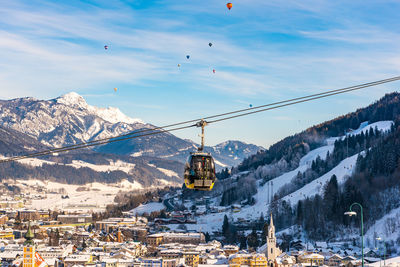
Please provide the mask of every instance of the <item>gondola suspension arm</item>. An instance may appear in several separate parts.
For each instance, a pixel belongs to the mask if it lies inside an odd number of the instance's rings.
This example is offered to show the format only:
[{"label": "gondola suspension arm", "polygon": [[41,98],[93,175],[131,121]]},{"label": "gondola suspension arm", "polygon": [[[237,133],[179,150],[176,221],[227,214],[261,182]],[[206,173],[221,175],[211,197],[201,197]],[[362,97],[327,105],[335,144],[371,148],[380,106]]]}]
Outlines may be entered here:
[{"label": "gondola suspension arm", "polygon": [[202,152],[204,148],[204,130],[205,126],[207,126],[208,122],[203,119],[200,120],[200,121],[196,123],[197,128],[198,127],[201,127],[202,129],[200,137],[201,137],[201,145],[198,149],[199,152]]}]

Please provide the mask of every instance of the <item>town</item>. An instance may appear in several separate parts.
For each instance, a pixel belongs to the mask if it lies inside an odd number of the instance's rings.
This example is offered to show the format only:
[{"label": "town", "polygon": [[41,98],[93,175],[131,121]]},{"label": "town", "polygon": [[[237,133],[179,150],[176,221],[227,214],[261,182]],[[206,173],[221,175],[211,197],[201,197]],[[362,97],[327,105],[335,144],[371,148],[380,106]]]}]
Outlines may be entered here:
[{"label": "town", "polygon": [[[360,247],[341,242],[312,242],[292,241],[285,252],[279,246],[279,240],[276,236],[273,215],[270,214],[264,243],[255,250],[249,246],[242,248],[234,244],[228,244],[222,234],[211,240],[209,235],[199,231],[189,231],[184,227],[185,223],[195,224],[195,215],[191,216],[190,211],[180,212],[164,212],[163,218],[142,216],[132,211],[123,213],[123,217],[98,218],[87,210],[77,211],[65,210],[25,209],[23,198],[28,196],[15,195],[0,200],[0,252],[1,266],[66,266],[119,266],[123,267],[136,266],[254,266],[282,267],[297,266],[338,266],[353,267],[362,265],[362,257]],[[381,250],[364,248],[364,265],[379,266],[386,264],[385,253]],[[168,227],[170,223],[183,225],[172,232]],[[234,205],[232,211],[238,209],[238,205]]]}]

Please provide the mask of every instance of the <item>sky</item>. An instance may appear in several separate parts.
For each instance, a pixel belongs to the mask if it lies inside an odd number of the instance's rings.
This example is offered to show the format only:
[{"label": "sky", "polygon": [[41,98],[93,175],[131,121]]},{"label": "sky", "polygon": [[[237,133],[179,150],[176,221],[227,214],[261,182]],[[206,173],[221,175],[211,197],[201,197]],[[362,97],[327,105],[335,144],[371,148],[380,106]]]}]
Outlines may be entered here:
[{"label": "sky", "polygon": [[[400,0],[394,0],[284,0],[234,0],[232,9],[228,11],[225,0],[184,1],[168,0],[161,1],[143,0],[121,1],[13,1],[2,1],[0,11],[0,100],[31,96],[40,99],[51,99],[72,91],[82,95],[89,104],[102,107],[116,107],[129,116],[159,126],[269,103],[327,90],[341,88],[400,75]],[[399,90],[400,81],[355,92],[210,125],[206,129],[206,144],[213,145],[228,140],[238,140],[267,147],[283,138],[311,126],[370,104],[389,92]],[[199,141],[198,128],[173,133],[180,137]]]}]

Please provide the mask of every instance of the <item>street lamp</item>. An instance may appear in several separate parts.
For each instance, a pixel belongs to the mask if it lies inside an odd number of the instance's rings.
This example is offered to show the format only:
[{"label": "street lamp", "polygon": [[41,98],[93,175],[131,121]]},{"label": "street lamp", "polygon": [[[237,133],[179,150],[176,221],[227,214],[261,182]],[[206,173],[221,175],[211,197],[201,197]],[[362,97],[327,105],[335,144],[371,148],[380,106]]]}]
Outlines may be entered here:
[{"label": "street lamp", "polygon": [[381,237],[377,237],[376,240],[381,241],[383,242],[384,246],[384,267],[386,265],[385,261],[386,257],[386,245],[384,241],[383,241]]},{"label": "street lamp", "polygon": [[345,212],[344,215],[353,216],[353,215],[356,216],[357,214],[356,212],[352,211],[352,207],[355,205],[357,205],[360,207],[361,213],[360,211],[361,217],[361,239],[362,243],[361,247],[362,251],[362,267],[364,267],[364,250],[363,233],[363,210],[362,205],[356,202],[352,204],[351,205],[349,211]]}]

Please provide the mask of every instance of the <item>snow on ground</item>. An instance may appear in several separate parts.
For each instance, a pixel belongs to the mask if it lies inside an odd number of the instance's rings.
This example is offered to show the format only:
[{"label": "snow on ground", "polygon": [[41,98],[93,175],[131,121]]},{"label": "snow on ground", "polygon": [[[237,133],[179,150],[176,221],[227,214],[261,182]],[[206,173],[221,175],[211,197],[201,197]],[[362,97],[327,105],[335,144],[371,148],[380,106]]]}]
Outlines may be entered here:
[{"label": "snow on ground", "polygon": [[372,128],[373,129],[377,128],[378,130],[383,131],[390,131],[393,121],[380,121],[370,124],[367,123],[369,122],[363,122],[358,129],[355,130],[350,132],[349,135],[357,135],[363,133],[365,134],[368,131]]},{"label": "snow on ground", "polygon": [[[299,167],[292,171],[285,173],[278,177],[273,179],[269,183],[266,183],[263,187],[259,188],[257,193],[255,196],[256,203],[266,203],[263,205],[259,205],[257,204],[258,210],[257,209],[258,214],[263,211],[266,211],[265,205],[268,204],[270,198],[272,198],[272,195],[279,191],[279,189],[288,183],[290,183],[295,176],[296,176],[298,172],[303,172],[307,170],[311,165],[312,161],[316,159],[318,156],[322,159],[325,159],[328,151],[332,152],[335,146],[327,145],[316,149],[311,151],[301,158],[300,162]],[[252,208],[247,211],[250,216],[254,211]],[[271,190],[271,186],[268,185],[272,183],[273,187],[273,190]],[[272,192],[272,194],[268,194]]]},{"label": "snow on ground", "polygon": [[[201,228],[205,231],[211,232],[220,230],[223,222],[224,215],[228,215],[231,221],[238,218],[255,219],[260,217],[261,213],[266,214],[271,196],[268,192],[271,192],[271,188],[266,184],[259,188],[257,193],[254,197],[256,200],[256,205],[244,208],[239,212],[235,213],[227,212],[206,214],[206,215],[197,217],[197,225],[186,224],[188,230],[192,230]],[[313,160],[319,156],[324,160],[328,151],[332,152],[334,148],[332,144],[327,146],[324,146],[311,151],[301,159],[299,167],[276,178],[271,180],[274,188],[273,193],[276,193],[281,187],[290,182],[296,176],[299,171],[303,172],[308,169]],[[168,225],[172,230],[176,227]]]},{"label": "snow on ground", "polygon": [[175,172],[174,171],[162,168],[156,168],[167,176],[172,177],[178,177],[179,179],[179,175]]},{"label": "snow on ground", "polygon": [[18,160],[19,163],[35,167],[40,167],[44,164],[47,164],[52,165],[56,164],[55,162],[43,160],[35,158],[24,158],[26,159],[22,159]]},{"label": "snow on ground", "polygon": [[139,151],[141,152],[136,152],[129,155],[132,157],[137,157],[142,156],[143,152],[144,151]]},{"label": "snow on ground", "polygon": [[131,210],[130,213],[141,215],[144,213],[146,213],[150,214],[151,212],[160,211],[164,209],[165,209],[163,203],[155,202],[149,202],[151,203],[143,204],[142,206],[142,204],[137,207],[136,208]]},{"label": "snow on ground", "polygon": [[[45,199],[35,199],[26,207],[39,209],[44,207],[54,209],[93,211],[104,211],[107,204],[114,204],[114,199],[118,192],[123,191],[129,191],[135,189],[143,189],[142,185],[136,182],[132,183],[126,180],[123,180],[116,184],[92,183],[84,185],[76,185],[59,183],[57,182],[45,181],[30,179],[32,180],[17,180],[17,183],[22,186],[24,192],[29,192],[30,188],[28,187],[38,186],[43,187],[48,191],[45,195]],[[69,198],[65,199],[60,198],[64,195],[68,195]]]},{"label": "snow on ground", "polygon": [[220,162],[214,158],[215,165],[216,164],[220,166],[226,168],[224,167],[228,167],[228,166]]},{"label": "snow on ground", "polygon": [[[375,222],[375,224],[369,228],[369,229],[365,235],[365,238],[370,238],[370,240],[374,240],[374,238],[377,237],[381,237],[383,241],[387,242],[388,241],[392,240],[396,242],[397,238],[399,238],[400,236],[400,224],[399,220],[400,216],[400,208],[396,208],[398,209],[394,209],[383,217]],[[374,237],[374,232],[376,232],[376,236]]]},{"label": "snow on ground", "polygon": [[174,171],[162,168],[160,168],[153,164],[147,164],[151,167],[155,168],[167,176],[172,177],[178,177],[179,179],[179,175],[175,172]]},{"label": "snow on ground", "polygon": [[[334,145],[334,141],[345,136],[327,138],[327,145],[318,148],[311,151],[301,158],[299,163],[299,167],[292,171],[285,173],[280,176],[273,179],[268,183],[258,189],[257,193],[254,197],[256,201],[255,205],[242,208],[240,212],[234,213],[230,211],[219,213],[212,213],[197,217],[197,224],[186,224],[188,230],[199,230],[200,228],[204,231],[211,232],[221,230],[224,216],[226,214],[231,221],[239,218],[250,219],[256,219],[260,217],[261,213],[265,215],[268,209],[269,199],[282,187],[288,183],[296,176],[299,171],[303,172],[310,168],[312,163],[318,156],[322,159],[325,159],[328,151],[333,153]],[[286,200],[290,200],[291,204],[296,204],[299,199],[303,199],[308,196],[312,196],[318,193],[322,193],[323,187],[334,173],[337,177],[339,184],[345,182],[346,177],[351,175],[355,167],[358,155],[354,155],[343,160],[332,170],[284,198]],[[368,125],[368,122],[362,123],[358,129],[352,132],[352,134],[357,134],[376,127],[383,132],[389,130],[393,121],[381,121]],[[170,228],[174,230],[179,226],[177,225],[169,225]],[[271,181],[273,186],[273,192],[271,187]]]},{"label": "snow on ground", "polygon": [[[357,135],[363,133],[365,134],[368,131],[372,128],[373,129],[377,128],[379,130],[385,132],[390,131],[391,127],[391,125],[395,122],[391,121],[380,121],[370,124],[367,123],[369,122],[362,122],[359,127],[358,129],[350,131],[351,132],[346,133],[346,136],[349,135]],[[331,137],[326,140],[328,145],[334,145],[334,142],[339,139],[343,139],[346,137],[345,136],[342,136],[338,137]]]},{"label": "snow on ground", "polygon": [[124,162],[119,160],[115,161],[110,161],[110,165],[98,165],[78,160],[74,160],[73,159],[72,164],[66,164],[67,166],[71,166],[75,168],[87,167],[94,170],[99,172],[116,171],[122,171],[128,174],[135,168],[135,164]]},{"label": "snow on ground", "polygon": [[347,177],[351,175],[355,167],[358,155],[358,154],[352,156],[341,161],[337,166],[327,173],[309,183],[300,189],[284,197],[283,200],[290,201],[292,205],[295,205],[299,200],[316,195],[317,194],[323,195],[323,188],[325,184],[329,181],[332,175],[336,175],[338,184],[344,183]]},{"label": "snow on ground", "polygon": [[[116,170],[122,171],[128,174],[135,168],[135,164],[131,163],[124,162],[119,160],[115,161],[110,161],[110,165],[99,165],[93,164],[83,161],[77,160],[73,160],[71,164],[66,164],[64,165],[69,166],[79,169],[77,168],[87,167],[96,171],[101,172],[114,171],[118,171]],[[52,165],[56,164],[55,162],[33,158],[25,158],[27,159],[22,159],[18,161],[21,163],[27,165],[36,167],[40,167],[44,164],[48,164]]]},{"label": "snow on ground", "polygon": [[[396,267],[400,267],[400,257],[393,257],[395,258],[391,258],[384,260],[386,261],[381,260],[383,261],[367,264],[371,267],[378,267],[385,266]],[[383,264],[385,263],[386,265]]]}]

